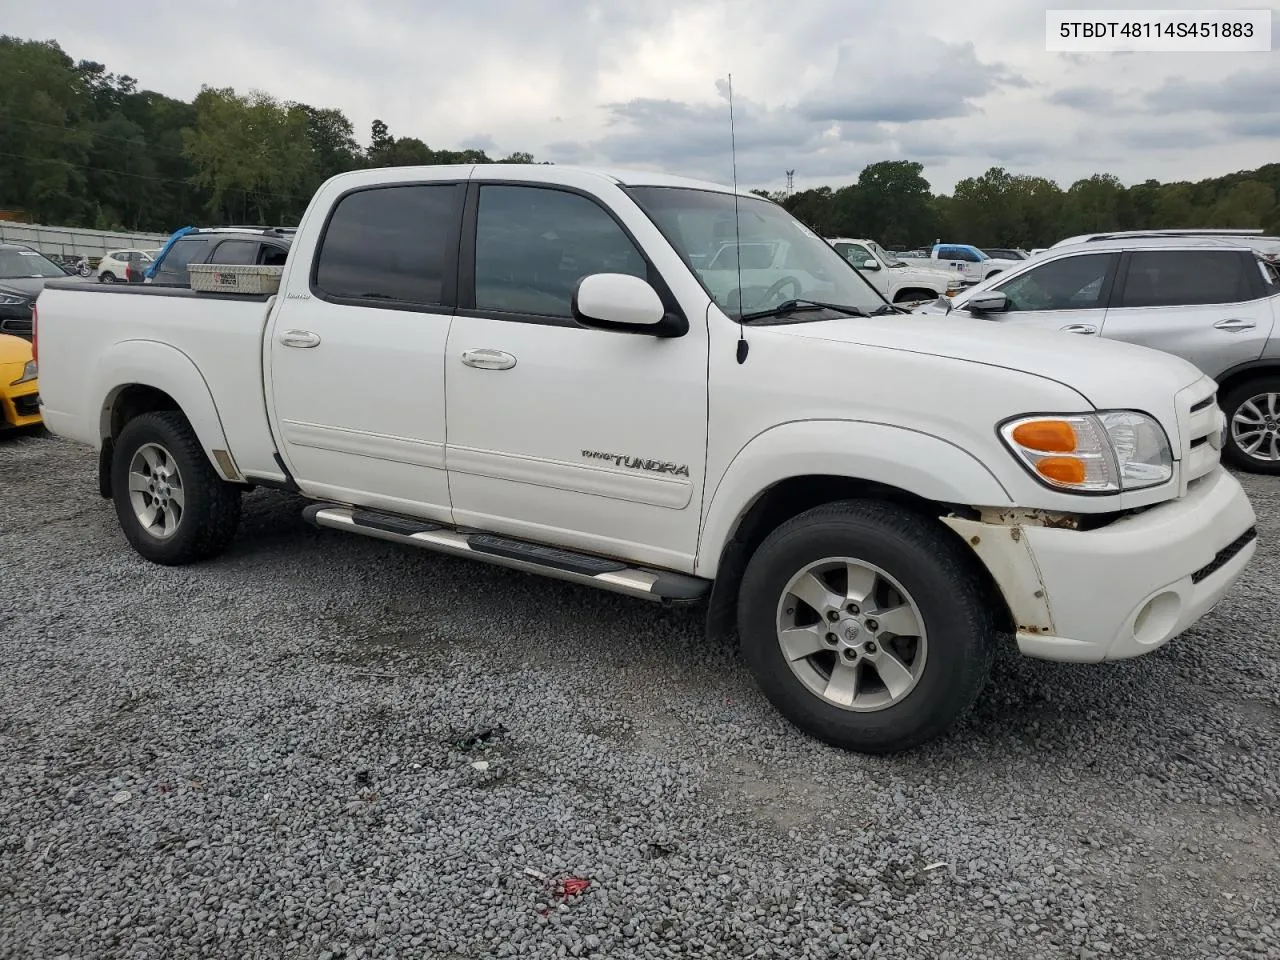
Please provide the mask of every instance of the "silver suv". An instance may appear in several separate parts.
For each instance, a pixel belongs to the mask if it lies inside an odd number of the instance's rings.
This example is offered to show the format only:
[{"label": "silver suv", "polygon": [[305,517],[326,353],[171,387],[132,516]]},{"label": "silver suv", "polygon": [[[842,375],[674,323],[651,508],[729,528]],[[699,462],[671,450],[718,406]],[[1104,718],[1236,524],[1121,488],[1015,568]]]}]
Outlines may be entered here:
[{"label": "silver suv", "polygon": [[1242,238],[1199,236],[1119,236],[1056,246],[957,295],[917,309],[927,313],[962,311],[995,322],[1043,327],[1079,335],[1100,336],[1148,346],[1185,358],[1218,381],[1218,401],[1229,423],[1224,458],[1245,471],[1280,475],[1280,331],[1275,330],[1280,312],[1280,268]]}]

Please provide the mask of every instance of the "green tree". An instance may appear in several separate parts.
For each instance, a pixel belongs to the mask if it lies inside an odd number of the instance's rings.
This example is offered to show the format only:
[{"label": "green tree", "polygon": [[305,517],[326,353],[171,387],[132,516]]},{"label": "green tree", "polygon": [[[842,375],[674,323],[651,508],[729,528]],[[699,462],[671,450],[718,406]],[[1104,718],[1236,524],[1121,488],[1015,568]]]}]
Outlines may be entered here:
[{"label": "green tree", "polygon": [[1211,226],[1229,228],[1259,228],[1270,218],[1276,205],[1276,191],[1269,185],[1253,180],[1245,180],[1235,185],[1210,211]]},{"label": "green tree", "polygon": [[305,200],[307,189],[317,176],[308,132],[309,116],[301,106],[283,104],[264,93],[255,91],[241,98],[231,88],[217,89],[204,87],[196,99],[196,127],[184,132],[185,153],[195,166],[193,182],[209,191],[208,213],[218,218],[280,222],[289,219]]}]

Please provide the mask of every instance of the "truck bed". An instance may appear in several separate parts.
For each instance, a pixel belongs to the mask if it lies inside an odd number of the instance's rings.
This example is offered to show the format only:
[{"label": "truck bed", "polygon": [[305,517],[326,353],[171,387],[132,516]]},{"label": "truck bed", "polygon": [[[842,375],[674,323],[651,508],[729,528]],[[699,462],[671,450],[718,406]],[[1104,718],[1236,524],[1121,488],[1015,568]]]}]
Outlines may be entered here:
[{"label": "truck bed", "polygon": [[146,357],[179,353],[198,370],[209,392],[232,455],[241,471],[280,477],[264,405],[263,337],[274,296],[196,292],[188,288],[150,285],[102,285],[56,280],[47,284],[37,300],[38,346],[42,360],[56,354],[58,361],[41,370],[40,389],[45,421],[54,432],[99,447],[107,412],[97,399],[106,396],[107,381],[122,382],[120,372],[146,366]]}]

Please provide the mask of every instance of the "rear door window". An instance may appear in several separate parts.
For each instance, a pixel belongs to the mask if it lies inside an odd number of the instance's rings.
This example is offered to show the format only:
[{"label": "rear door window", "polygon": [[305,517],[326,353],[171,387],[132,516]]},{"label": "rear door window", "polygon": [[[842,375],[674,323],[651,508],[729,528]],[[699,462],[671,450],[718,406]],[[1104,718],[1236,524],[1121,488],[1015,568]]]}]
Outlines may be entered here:
[{"label": "rear door window", "polygon": [[260,257],[258,262],[262,265],[283,267],[286,262],[288,254],[288,248],[279,247],[273,244],[263,243]]},{"label": "rear door window", "polygon": [[184,284],[188,282],[187,266],[191,263],[201,263],[208,252],[209,242],[207,238],[195,237],[184,237],[175,242],[162,262],[155,279],[163,283],[180,283]]},{"label": "rear door window", "polygon": [[208,263],[235,265],[251,265],[256,263],[261,245],[259,242],[239,239],[228,239],[220,242],[209,259]]},{"label": "rear door window", "polygon": [[454,267],[462,191],[457,184],[444,183],[370,188],[351,193],[338,201],[323,236],[315,265],[314,288],[325,298],[374,306],[387,303],[435,306],[444,302],[446,273]]},{"label": "rear door window", "polygon": [[1135,252],[1131,256],[1119,303],[1123,307],[1179,306],[1221,304],[1247,301],[1253,298],[1248,270],[1252,258],[1237,251],[1225,250],[1161,250]]}]

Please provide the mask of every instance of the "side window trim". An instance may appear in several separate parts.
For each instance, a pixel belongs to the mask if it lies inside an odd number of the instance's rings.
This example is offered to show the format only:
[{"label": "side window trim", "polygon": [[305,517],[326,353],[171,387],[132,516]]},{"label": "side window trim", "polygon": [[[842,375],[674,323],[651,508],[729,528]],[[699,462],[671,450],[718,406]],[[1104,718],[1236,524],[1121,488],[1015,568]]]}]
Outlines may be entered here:
[{"label": "side window trim", "polygon": [[[327,303],[376,309],[435,314],[454,312],[457,304],[457,244],[467,180],[448,180],[400,181],[389,183],[355,187],[340,194],[330,203],[308,266],[307,277],[308,292],[317,299]],[[349,196],[374,190],[409,187],[413,186],[454,187],[453,208],[451,215],[451,235],[445,243],[446,258],[441,271],[442,282],[441,303],[433,304],[335,296],[320,289],[316,283],[321,253],[333,218],[343,201]]]},{"label": "side window trim", "polygon": [[570,317],[540,314],[507,312],[477,308],[475,297],[475,258],[480,188],[487,186],[504,186],[552,190],[579,196],[591,202],[609,217],[633,246],[646,264],[647,279],[657,292],[668,314],[672,314],[683,323],[687,323],[683,312],[666,282],[639,241],[612,209],[588,192],[571,186],[518,180],[487,179],[471,181],[467,186],[459,240],[457,282],[457,316],[487,318],[507,322],[563,327],[587,330]]}]

